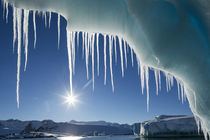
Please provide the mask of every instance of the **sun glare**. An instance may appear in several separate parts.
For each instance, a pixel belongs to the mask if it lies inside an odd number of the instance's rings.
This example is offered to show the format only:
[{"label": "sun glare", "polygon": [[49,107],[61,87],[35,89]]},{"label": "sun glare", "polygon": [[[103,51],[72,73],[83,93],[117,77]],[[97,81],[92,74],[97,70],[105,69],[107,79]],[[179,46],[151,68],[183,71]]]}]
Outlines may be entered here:
[{"label": "sun glare", "polygon": [[69,93],[64,97],[65,99],[65,103],[69,105],[67,106],[75,106],[78,101],[77,96],[76,96],[72,94],[69,94]]}]

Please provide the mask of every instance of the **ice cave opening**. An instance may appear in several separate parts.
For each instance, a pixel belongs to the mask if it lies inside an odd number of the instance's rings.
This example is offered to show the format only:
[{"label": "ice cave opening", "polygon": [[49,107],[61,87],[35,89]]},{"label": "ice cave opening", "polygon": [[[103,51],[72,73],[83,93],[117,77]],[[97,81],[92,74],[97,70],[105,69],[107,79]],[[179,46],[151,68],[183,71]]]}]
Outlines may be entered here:
[{"label": "ice cave opening", "polygon": [[[36,46],[36,16],[41,15],[44,17],[46,26],[50,26],[52,12],[58,13],[58,47],[60,40],[60,17],[63,16],[67,21],[67,47],[68,53],[70,89],[72,94],[72,77],[75,70],[75,40],[78,40],[78,35],[82,33],[83,49],[85,56],[87,74],[87,78],[89,77],[88,64],[90,58],[94,65],[95,57],[93,52],[97,52],[97,74],[99,74],[99,55],[98,51],[99,45],[99,34],[104,35],[104,67],[104,84],[106,84],[107,68],[109,64],[109,68],[113,92],[114,90],[114,83],[112,69],[113,58],[116,53],[116,43],[118,40],[120,51],[122,77],[124,74],[124,69],[127,64],[127,56],[128,50],[131,54],[133,60],[134,53],[138,64],[139,74],[142,90],[146,87],[147,99],[147,107],[149,110],[149,68],[154,71],[157,95],[160,88],[160,71],[165,72],[167,90],[170,90],[176,80],[179,90],[178,94],[182,101],[186,96],[190,104],[190,107],[194,115],[199,127],[201,123],[201,126],[207,139],[210,129],[210,113],[209,109],[210,105],[209,98],[210,100],[210,77],[209,73],[210,69],[210,58],[209,41],[210,37],[209,26],[210,11],[209,10],[210,2],[206,0],[179,1],[179,0],[122,0],[106,0],[102,1],[96,0],[61,0],[58,2],[55,0],[2,0],[3,14],[7,22],[9,12],[13,12],[13,49],[17,41],[17,51],[18,55],[17,62],[17,103],[19,108],[19,90],[22,38],[25,50],[25,70],[27,70],[28,46],[28,32],[29,16],[33,16],[34,38],[34,46]],[[94,77],[96,73],[92,64],[92,68],[93,90],[94,88]],[[12,7],[12,11],[7,8],[10,6]],[[106,61],[109,56],[109,62]],[[106,50],[109,50],[107,55]]]}]

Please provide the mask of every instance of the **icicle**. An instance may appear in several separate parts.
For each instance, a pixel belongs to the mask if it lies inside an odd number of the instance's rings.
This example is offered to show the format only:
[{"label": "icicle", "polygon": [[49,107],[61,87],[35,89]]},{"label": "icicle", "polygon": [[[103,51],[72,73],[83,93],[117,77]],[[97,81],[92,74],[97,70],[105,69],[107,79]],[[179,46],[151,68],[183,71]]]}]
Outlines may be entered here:
[{"label": "icicle", "polygon": [[114,36],[114,40],[115,52],[115,63],[117,63],[117,44],[116,41],[117,43],[117,38],[115,37]]},{"label": "icicle", "polygon": [[158,70],[154,70],[155,79],[156,87],[156,95],[158,95],[158,88],[159,90],[158,81]]},{"label": "icicle", "polygon": [[76,32],[72,32],[71,38],[72,36],[71,40],[72,46],[72,52],[73,66],[73,72],[75,75],[75,40]]},{"label": "icicle", "polygon": [[86,69],[87,75],[87,79],[89,79],[88,65],[89,54],[88,49],[88,43],[87,45],[88,40],[88,36],[86,35],[88,35],[86,31],[85,36],[85,49],[86,63]]},{"label": "icicle", "polygon": [[8,10],[9,5],[8,2],[5,2],[5,6],[6,14],[6,23],[8,23],[8,14],[9,10],[8,12],[9,8]]},{"label": "icicle", "polygon": [[99,48],[99,33],[96,34],[97,38],[96,36],[97,41],[97,45],[96,43],[97,49],[97,72],[99,77],[99,63],[100,59]]},{"label": "icicle", "polygon": [[17,37],[16,33],[17,35],[16,27],[17,29],[17,17],[16,19],[17,15],[17,10],[14,6],[13,9],[13,54],[14,52],[15,44]]},{"label": "icicle", "polygon": [[49,22],[49,29],[51,25],[51,17],[52,15],[50,11],[49,13],[49,19],[48,24]]},{"label": "icicle", "polygon": [[197,108],[197,99],[195,93],[196,92],[193,92],[194,100],[195,104],[194,102],[194,108]]},{"label": "icicle", "polygon": [[161,79],[160,70],[158,70],[158,74],[159,84],[159,90],[161,90]]},{"label": "icicle", "polygon": [[125,61],[126,69],[127,67],[127,51],[126,46],[127,48],[126,42],[127,41],[123,40],[124,44],[124,49]]},{"label": "icicle", "polygon": [[88,34],[88,43],[87,41],[88,45],[87,44],[88,48],[88,58],[91,52],[91,47],[90,49],[91,43],[91,34]]},{"label": "icicle", "polygon": [[94,45],[95,39],[95,35],[93,33],[92,38],[92,46],[91,44],[92,48],[92,73],[93,87],[93,91],[94,89]]},{"label": "icicle", "polygon": [[[137,64],[138,74],[139,76],[140,70],[140,65],[138,60],[137,59]],[[141,76],[140,79],[141,81]]]},{"label": "icicle", "polygon": [[3,20],[5,17],[5,12],[6,8],[5,10],[6,1],[4,0],[3,0]]},{"label": "icicle", "polygon": [[122,41],[123,40],[119,39],[119,45],[121,58],[121,65],[122,77],[124,77],[124,65],[123,54],[122,45]]},{"label": "icicle", "polygon": [[180,99],[180,83],[178,79],[176,79],[177,83],[178,96],[179,101]]},{"label": "icicle", "polygon": [[18,9],[17,10],[17,23],[18,27],[17,25],[18,33],[18,48],[17,55],[18,53],[17,66],[17,105],[19,109],[19,89],[20,75],[21,58],[21,32],[22,28],[21,30],[22,24],[21,20],[22,16],[22,10]]},{"label": "icicle", "polygon": [[82,32],[82,42],[83,40],[82,46],[83,44],[82,49],[82,58],[84,58],[84,54],[85,42],[85,32]]},{"label": "icicle", "polygon": [[183,83],[180,83],[181,88],[181,92],[182,102],[183,105],[184,99],[184,88]]},{"label": "icicle", "polygon": [[106,68],[107,70],[106,65],[107,65],[106,62],[106,35],[104,35],[104,83],[106,86]]},{"label": "icicle", "polygon": [[131,55],[132,67],[134,66],[134,62],[133,53],[133,49],[130,49],[131,53]]},{"label": "icicle", "polygon": [[77,50],[79,50],[79,32],[77,32]]},{"label": "icicle", "polygon": [[164,75],[165,73],[166,83],[166,89],[168,93],[169,90],[169,86],[168,77],[168,73],[165,72]]},{"label": "icicle", "polygon": [[170,73],[166,72],[165,71],[166,83],[167,92],[172,89],[170,88],[173,86],[173,82],[174,78],[173,77]]},{"label": "icicle", "polygon": [[173,75],[169,74],[170,87],[170,91],[174,83],[174,81],[173,83],[174,79]]},{"label": "icicle", "polygon": [[143,64],[140,64],[140,71],[141,75],[140,73],[141,81],[142,95],[144,92],[144,78],[145,72]]},{"label": "icicle", "polygon": [[58,22],[57,20],[58,24],[57,22],[58,28],[58,50],[60,46],[60,15],[58,13]]},{"label": "icicle", "polygon": [[110,63],[110,74],[111,78],[112,90],[114,93],[114,86],[113,77],[112,64],[112,52],[113,44],[112,46],[113,41],[113,38],[109,35],[109,49]]},{"label": "icicle", "polygon": [[72,90],[73,92],[72,85],[72,49],[71,40],[72,36],[71,38],[71,32],[67,31],[67,44],[68,56],[69,68],[70,82],[70,92],[71,96],[73,93]]},{"label": "icicle", "polygon": [[24,22],[23,27],[23,39],[25,42],[24,41],[25,49],[25,64],[24,71],[26,71],[27,64],[28,52],[28,29],[29,15],[29,11],[28,10],[24,10],[24,17],[23,24]]},{"label": "icicle", "polygon": [[147,97],[147,112],[149,112],[149,70],[148,66],[144,66],[145,68],[145,77],[146,83]]},{"label": "icicle", "polygon": [[44,12],[44,16],[45,24],[45,29],[47,26],[47,12]]},{"label": "icicle", "polygon": [[36,11],[33,11],[33,19],[34,33],[34,49],[36,46],[36,39],[37,41],[36,36]]}]

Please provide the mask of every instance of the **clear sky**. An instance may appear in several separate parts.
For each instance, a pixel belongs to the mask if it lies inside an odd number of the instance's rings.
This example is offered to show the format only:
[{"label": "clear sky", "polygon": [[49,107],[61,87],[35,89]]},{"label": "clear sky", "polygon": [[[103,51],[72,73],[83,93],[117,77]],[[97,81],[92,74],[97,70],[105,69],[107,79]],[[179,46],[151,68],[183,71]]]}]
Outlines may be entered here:
[{"label": "clear sky", "polygon": [[[118,50],[118,62],[116,65],[113,61],[113,67],[115,91],[113,94],[112,92],[109,69],[109,59],[106,61],[108,62],[107,69],[107,85],[104,87],[104,79],[103,48],[103,40],[101,35],[100,38],[100,76],[95,78],[95,89],[93,92],[91,81],[86,78],[85,62],[82,58],[81,47],[82,43],[80,35],[80,42],[79,51],[77,51],[76,68],[76,72],[73,78],[73,85],[74,93],[78,95],[80,102],[73,107],[68,108],[66,104],[63,104],[64,100],[61,96],[64,96],[69,89],[69,79],[65,31],[66,23],[62,17],[61,22],[61,42],[59,51],[57,48],[57,14],[52,15],[52,23],[50,28],[45,28],[44,19],[41,17],[37,17],[37,42],[36,49],[33,48],[33,34],[32,17],[30,14],[29,37],[29,54],[27,71],[24,73],[24,46],[22,46],[22,59],[20,89],[20,108],[17,110],[16,97],[16,73],[17,57],[16,48],[14,55],[12,49],[12,41],[13,37],[12,26],[12,21],[11,10],[9,13],[9,23],[6,23],[2,16],[2,10],[1,8],[0,17],[0,100],[0,120],[10,119],[33,120],[51,119],[55,121],[69,121],[73,119],[81,121],[102,120],[130,124],[151,119],[160,114],[177,115],[183,114],[192,115],[188,102],[182,103],[178,100],[176,84],[168,94],[166,91],[165,77],[161,73],[162,83],[162,90],[157,97],[155,91],[154,73],[150,70],[150,111],[147,113],[146,94],[142,95],[141,91],[140,80],[138,74],[136,60],[133,68],[131,64],[130,54],[128,54],[128,67],[125,71],[125,77],[122,79],[121,72],[121,68]],[[89,65],[90,78],[91,76],[91,65]],[[97,70],[95,66],[95,71]]]}]

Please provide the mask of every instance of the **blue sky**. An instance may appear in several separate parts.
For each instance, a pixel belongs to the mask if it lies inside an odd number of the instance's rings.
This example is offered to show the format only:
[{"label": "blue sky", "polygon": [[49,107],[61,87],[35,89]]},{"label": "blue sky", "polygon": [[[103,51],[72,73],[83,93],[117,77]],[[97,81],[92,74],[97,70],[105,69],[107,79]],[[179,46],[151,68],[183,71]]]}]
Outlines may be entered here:
[{"label": "blue sky", "polygon": [[[122,79],[120,61],[118,52],[118,63],[113,65],[115,92],[112,93],[110,78],[109,67],[108,65],[107,81],[107,85],[104,86],[103,45],[103,40],[101,35],[100,37],[100,48],[101,52],[100,67],[100,76],[95,78],[95,91],[92,90],[92,84],[85,88],[83,88],[89,81],[86,77],[85,61],[82,59],[81,50],[77,51],[76,68],[76,72],[73,78],[73,85],[74,93],[78,95],[80,102],[74,107],[68,108],[66,104],[63,104],[64,100],[62,97],[69,89],[69,79],[65,30],[66,26],[66,22],[62,17],[61,26],[61,42],[59,51],[57,48],[57,15],[53,14],[51,28],[45,28],[44,19],[41,17],[37,17],[37,42],[36,49],[33,48],[33,33],[32,18],[30,15],[29,36],[29,54],[27,71],[24,73],[24,48],[22,45],[22,51],[20,91],[20,108],[17,110],[16,97],[16,73],[17,57],[16,48],[14,55],[12,49],[12,40],[13,36],[12,27],[12,19],[11,12],[9,12],[9,24],[2,17],[2,12],[0,15],[0,83],[0,120],[10,119],[11,118],[25,120],[36,120],[51,119],[55,121],[69,121],[73,119],[82,121],[101,120],[123,123],[131,123],[143,121],[154,118],[157,115],[163,114],[174,115],[185,114],[192,115],[188,102],[182,103],[178,100],[177,93],[177,88],[176,84],[168,94],[166,91],[165,78],[161,73],[162,83],[162,90],[157,97],[155,91],[154,73],[150,70],[150,112],[147,113],[146,94],[142,95],[141,91],[140,80],[138,75],[136,61],[133,68],[131,64],[130,54],[128,54],[128,67],[125,71],[125,75]],[[91,65],[89,65],[89,71],[91,77]],[[80,49],[82,44],[80,35]],[[95,71],[97,70],[95,66]]]}]

